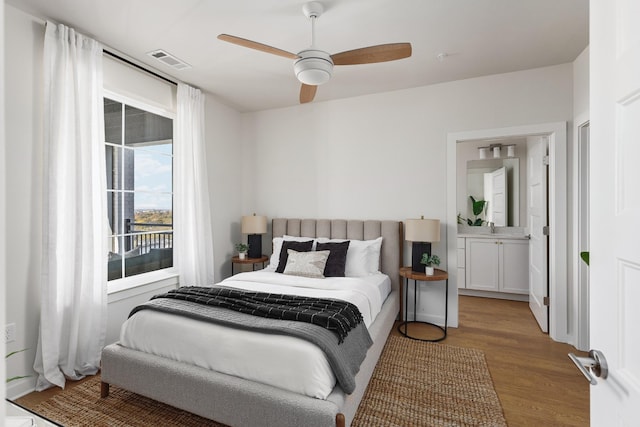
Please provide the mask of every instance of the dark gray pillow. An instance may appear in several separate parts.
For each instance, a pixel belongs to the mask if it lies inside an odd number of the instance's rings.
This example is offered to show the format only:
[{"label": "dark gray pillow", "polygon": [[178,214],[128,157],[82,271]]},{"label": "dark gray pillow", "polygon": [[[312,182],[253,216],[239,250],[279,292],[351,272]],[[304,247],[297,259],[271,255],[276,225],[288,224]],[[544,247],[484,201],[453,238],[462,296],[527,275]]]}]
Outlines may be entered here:
[{"label": "dark gray pillow", "polygon": [[312,250],[313,240],[301,242],[297,241],[293,241],[285,240],[283,242],[280,254],[278,266],[276,269],[276,273],[283,273],[287,263],[288,255],[288,249],[294,250],[298,252],[308,252]]},{"label": "dark gray pillow", "polygon": [[324,271],[324,277],[345,277],[345,270],[348,247],[349,247],[350,241],[345,241],[343,242],[337,242],[317,243],[316,248],[317,251],[324,250],[329,250],[330,252]]}]

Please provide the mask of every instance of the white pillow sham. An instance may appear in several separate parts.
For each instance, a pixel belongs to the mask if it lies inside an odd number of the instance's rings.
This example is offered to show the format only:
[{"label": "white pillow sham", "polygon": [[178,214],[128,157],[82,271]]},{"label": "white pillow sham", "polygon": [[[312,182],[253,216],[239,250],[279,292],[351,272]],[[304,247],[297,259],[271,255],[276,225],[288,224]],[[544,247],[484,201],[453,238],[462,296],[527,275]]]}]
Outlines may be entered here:
[{"label": "white pillow sham", "polygon": [[345,277],[360,277],[375,274],[379,271],[381,246],[382,244],[382,236],[376,239],[370,240],[336,239],[320,238],[315,239],[318,243],[337,242],[343,242],[349,240],[350,242],[347,254],[345,272]]}]

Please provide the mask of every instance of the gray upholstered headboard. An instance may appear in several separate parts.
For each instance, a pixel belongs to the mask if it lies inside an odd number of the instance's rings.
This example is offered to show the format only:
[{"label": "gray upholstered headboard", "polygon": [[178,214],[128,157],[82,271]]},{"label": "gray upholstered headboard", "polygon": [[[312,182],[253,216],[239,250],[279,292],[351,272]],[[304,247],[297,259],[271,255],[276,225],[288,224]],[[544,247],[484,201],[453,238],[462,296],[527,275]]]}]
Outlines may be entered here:
[{"label": "gray upholstered headboard", "polygon": [[291,236],[312,238],[321,237],[340,239],[369,240],[382,236],[381,261],[381,271],[390,277],[393,289],[398,291],[400,286],[399,268],[403,259],[403,231],[402,222],[387,220],[352,220],[330,219],[297,219],[276,218],[272,219],[272,237],[281,237],[286,234]]}]

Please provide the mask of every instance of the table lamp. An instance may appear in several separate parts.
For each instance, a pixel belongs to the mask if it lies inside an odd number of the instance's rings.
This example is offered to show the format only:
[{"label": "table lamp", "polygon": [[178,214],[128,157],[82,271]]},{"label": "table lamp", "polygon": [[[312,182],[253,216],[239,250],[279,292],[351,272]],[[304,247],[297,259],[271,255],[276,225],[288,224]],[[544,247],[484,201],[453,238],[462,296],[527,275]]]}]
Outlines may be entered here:
[{"label": "table lamp", "polygon": [[424,219],[423,215],[420,219],[409,219],[405,221],[405,240],[412,242],[412,271],[417,272],[424,272],[425,268],[420,262],[422,258],[423,253],[427,253],[431,256],[431,242],[440,242],[440,221],[436,219]]},{"label": "table lamp", "polygon": [[251,216],[243,216],[241,224],[241,232],[248,235],[247,239],[249,247],[248,254],[248,258],[260,258],[262,255],[262,234],[266,233],[267,229],[267,220],[266,216],[256,216],[255,213]]}]

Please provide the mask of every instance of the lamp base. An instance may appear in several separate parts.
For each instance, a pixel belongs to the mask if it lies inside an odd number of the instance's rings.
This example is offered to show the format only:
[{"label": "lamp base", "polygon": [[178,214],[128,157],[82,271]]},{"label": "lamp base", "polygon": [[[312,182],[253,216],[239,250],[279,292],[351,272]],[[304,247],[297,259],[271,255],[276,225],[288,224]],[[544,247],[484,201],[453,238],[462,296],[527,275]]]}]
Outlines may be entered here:
[{"label": "lamp base", "polygon": [[412,247],[412,272],[418,272],[425,273],[425,265],[420,263],[423,254],[426,253],[431,254],[431,243],[423,242],[413,242]]},{"label": "lamp base", "polygon": [[248,234],[248,246],[249,244],[248,257],[251,258],[260,258],[262,255],[262,235],[258,234]]}]

